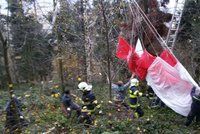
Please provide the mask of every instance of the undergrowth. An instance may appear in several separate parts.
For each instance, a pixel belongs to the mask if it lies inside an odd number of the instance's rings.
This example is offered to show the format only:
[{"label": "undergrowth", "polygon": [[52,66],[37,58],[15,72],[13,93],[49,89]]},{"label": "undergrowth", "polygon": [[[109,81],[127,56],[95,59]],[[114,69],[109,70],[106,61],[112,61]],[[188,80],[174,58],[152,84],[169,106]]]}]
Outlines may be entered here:
[{"label": "undergrowth", "polygon": [[[77,123],[77,118],[75,113],[72,114],[71,118],[66,118],[61,111],[60,106],[60,98],[55,98],[51,96],[49,89],[44,89],[40,86],[22,85],[24,86],[18,86],[15,91],[17,97],[21,100],[24,105],[24,109],[23,112],[25,117],[29,123],[28,127],[23,128],[23,133],[27,134],[38,133],[59,133],[85,134],[89,133],[100,134],[141,134],[172,134],[170,133],[179,134],[196,134],[200,133],[200,128],[198,124],[194,123],[189,127],[185,127],[184,125],[186,118],[182,116],[177,114],[173,111],[167,107],[163,108],[148,108],[148,99],[145,97],[141,97],[140,101],[144,110],[145,114],[142,118],[136,119],[132,119],[132,111],[128,110],[122,107],[117,108],[108,102],[109,98],[109,93],[108,89],[104,86],[100,86],[94,85],[93,89],[95,93],[96,97],[98,101],[102,105],[101,109],[104,113],[100,115],[93,115],[94,124],[88,127],[84,127],[86,125]],[[0,129],[4,130],[5,116],[5,107],[8,100],[9,100],[8,93],[6,90],[1,90],[0,93]],[[81,93],[76,90],[71,89],[73,93],[80,97],[81,97]],[[74,100],[79,103],[79,98]]]}]

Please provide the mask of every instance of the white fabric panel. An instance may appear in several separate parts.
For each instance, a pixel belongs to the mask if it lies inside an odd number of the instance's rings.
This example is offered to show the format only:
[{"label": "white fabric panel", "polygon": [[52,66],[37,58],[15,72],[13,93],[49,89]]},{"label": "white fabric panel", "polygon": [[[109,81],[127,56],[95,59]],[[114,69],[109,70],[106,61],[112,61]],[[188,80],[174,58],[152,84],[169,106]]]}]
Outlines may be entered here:
[{"label": "white fabric panel", "polygon": [[144,52],[142,47],[140,39],[138,38],[136,46],[135,51],[138,55],[140,58]]},{"label": "white fabric panel", "polygon": [[176,62],[178,63],[175,65],[175,67],[179,73],[179,74],[182,79],[187,81],[191,83],[198,88],[195,89],[200,90],[199,86],[198,85],[191,76],[185,68],[180,62]]},{"label": "white fabric panel", "polygon": [[187,81],[183,80],[179,75],[179,73],[176,68],[175,68],[171,66],[159,57],[157,57],[153,63],[151,65],[148,70],[147,76],[146,78],[148,85],[150,85],[154,91],[157,96],[169,107],[176,112],[184,116],[187,116],[190,110],[190,108],[192,101],[190,94],[192,86],[192,84]]}]

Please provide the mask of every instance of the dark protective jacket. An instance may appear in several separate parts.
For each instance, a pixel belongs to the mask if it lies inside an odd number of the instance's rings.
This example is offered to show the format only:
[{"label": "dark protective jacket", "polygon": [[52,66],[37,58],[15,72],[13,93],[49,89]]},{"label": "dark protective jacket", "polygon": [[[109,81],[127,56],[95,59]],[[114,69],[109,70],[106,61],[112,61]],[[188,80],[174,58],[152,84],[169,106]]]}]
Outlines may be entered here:
[{"label": "dark protective jacket", "polygon": [[149,86],[147,90],[147,95],[145,95],[149,98],[147,99],[151,99],[151,100],[156,98],[156,96],[151,86]]},{"label": "dark protective jacket", "polygon": [[6,110],[6,128],[16,129],[14,128],[17,127],[18,122],[19,124],[20,122],[22,126],[27,126],[28,124],[28,123],[24,118],[24,117],[22,113],[22,104],[20,100],[19,100],[15,97],[14,97],[7,103]]},{"label": "dark protective jacket", "polygon": [[193,87],[191,93],[192,100],[191,111],[192,111],[197,114],[200,114],[200,94],[198,95],[195,94],[196,88]]},{"label": "dark protective jacket", "polygon": [[69,107],[70,106],[72,101],[70,95],[64,94],[61,99],[61,101],[64,105],[65,107]]},{"label": "dark protective jacket", "polygon": [[82,108],[82,112],[94,112],[95,108],[97,105],[97,101],[93,92],[91,91],[84,91],[82,97],[83,104]]},{"label": "dark protective jacket", "polygon": [[185,125],[188,126],[192,123],[193,120],[196,116],[196,121],[199,122],[200,120],[200,94],[197,95],[195,92],[196,91],[196,87],[193,87],[191,93],[192,100],[191,109],[187,117],[187,121],[186,121]]},{"label": "dark protective jacket", "polygon": [[139,104],[138,103],[138,97],[142,95],[141,91],[140,93],[136,86],[131,86],[129,90],[129,100],[130,106],[131,108],[135,108],[139,106],[141,105]]}]

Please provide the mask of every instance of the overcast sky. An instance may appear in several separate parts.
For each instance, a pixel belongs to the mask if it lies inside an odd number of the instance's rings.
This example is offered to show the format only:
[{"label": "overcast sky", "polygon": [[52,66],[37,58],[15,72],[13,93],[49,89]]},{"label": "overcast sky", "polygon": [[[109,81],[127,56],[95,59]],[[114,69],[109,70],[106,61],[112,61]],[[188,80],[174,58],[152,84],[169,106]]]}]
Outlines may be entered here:
[{"label": "overcast sky", "polygon": [[[38,11],[39,9],[38,13],[41,13],[40,9],[41,10],[43,10],[41,11],[45,13],[52,10],[53,8],[53,2],[52,1],[54,0],[36,0],[36,6]],[[6,0],[0,0],[0,7],[1,5],[0,13],[7,14],[7,9],[6,11],[7,4]]]},{"label": "overcast sky", "polygon": [[[41,11],[42,10],[43,13],[45,13],[52,10],[53,6],[53,0],[36,0],[37,8],[38,11],[39,9],[38,13],[41,13],[40,9]],[[1,5],[0,13],[7,14],[7,10],[5,8],[7,7],[7,3],[6,0],[0,0],[0,7]],[[175,3],[175,0],[170,0],[170,2],[167,6],[170,10],[174,7]],[[77,1],[75,0],[68,0],[71,2]],[[159,1],[161,0],[157,0]],[[180,1],[182,0],[178,0]],[[40,8],[41,6],[41,9]]]},{"label": "overcast sky", "polygon": [[[47,20],[41,15],[46,15],[48,12],[53,10],[53,0],[36,0],[37,13],[39,21],[44,24],[45,24],[44,29],[46,28],[48,29],[49,25],[48,27],[48,23]],[[7,14],[7,8],[6,10],[7,4],[6,0],[0,0],[0,13],[5,14]],[[167,5],[168,9],[167,11],[173,13],[173,9],[175,5],[175,0],[170,0],[170,3]],[[77,0],[68,0],[69,2],[73,3]],[[181,1],[183,0],[178,0]],[[157,0],[159,1],[161,0]],[[25,5],[24,7],[26,7]],[[33,8],[32,6],[31,8]]]}]

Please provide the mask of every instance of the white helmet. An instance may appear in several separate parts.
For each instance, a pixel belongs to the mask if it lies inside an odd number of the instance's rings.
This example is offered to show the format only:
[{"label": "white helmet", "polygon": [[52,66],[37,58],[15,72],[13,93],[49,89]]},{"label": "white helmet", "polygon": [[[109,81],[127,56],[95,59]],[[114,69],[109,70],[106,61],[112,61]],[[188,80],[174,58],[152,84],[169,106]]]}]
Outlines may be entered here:
[{"label": "white helmet", "polygon": [[82,82],[78,84],[78,86],[79,90],[86,91],[90,91],[92,89],[92,85],[88,85],[86,82]]},{"label": "white helmet", "polygon": [[134,79],[131,79],[130,84],[130,86],[139,86],[139,82],[136,78],[132,78]]}]

